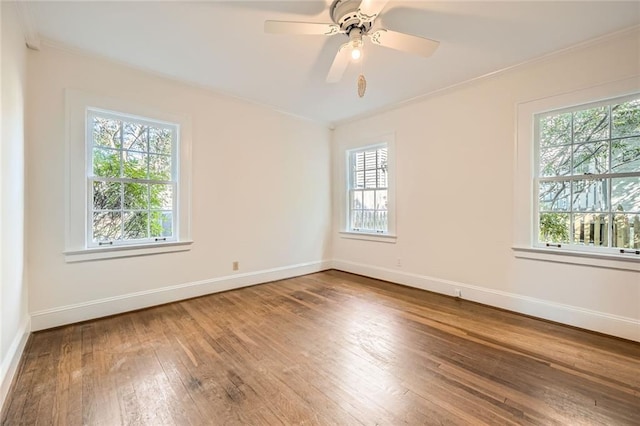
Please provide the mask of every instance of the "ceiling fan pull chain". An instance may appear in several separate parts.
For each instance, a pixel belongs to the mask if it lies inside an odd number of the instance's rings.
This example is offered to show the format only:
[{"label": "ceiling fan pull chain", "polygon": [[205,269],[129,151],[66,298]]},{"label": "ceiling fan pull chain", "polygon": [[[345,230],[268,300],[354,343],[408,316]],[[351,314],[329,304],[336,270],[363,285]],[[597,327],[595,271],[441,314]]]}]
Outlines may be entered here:
[{"label": "ceiling fan pull chain", "polygon": [[364,95],[366,90],[366,80],[364,75],[360,74],[358,78],[357,84],[358,94],[361,99]]},{"label": "ceiling fan pull chain", "polygon": [[361,67],[360,74],[357,80],[357,91],[360,98],[364,96],[366,89],[366,79],[364,75],[364,63],[367,59],[367,55],[364,54],[364,41],[362,45],[363,54],[360,63],[360,69]]}]

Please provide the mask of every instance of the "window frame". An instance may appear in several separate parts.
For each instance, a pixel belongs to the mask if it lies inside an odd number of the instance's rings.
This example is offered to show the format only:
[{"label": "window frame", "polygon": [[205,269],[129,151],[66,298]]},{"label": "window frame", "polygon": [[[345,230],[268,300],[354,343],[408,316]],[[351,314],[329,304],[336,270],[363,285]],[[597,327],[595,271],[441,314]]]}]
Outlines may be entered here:
[{"label": "window frame", "polygon": [[[389,192],[388,178],[389,172],[387,163],[385,172],[387,173],[387,187],[366,188],[366,184],[363,188],[356,188],[354,180],[355,164],[355,156],[359,153],[363,153],[376,151],[376,166],[374,170],[376,171],[376,182],[377,180],[377,171],[381,169],[377,163],[377,151],[384,148],[386,152],[388,164],[388,147],[387,143],[377,143],[379,144],[365,146],[347,150],[347,211],[347,231],[352,233],[378,235],[389,235],[388,212],[388,199],[387,202],[387,209],[383,210],[387,212],[387,225],[385,230],[376,230],[355,228],[352,224],[352,212],[356,209],[353,209],[353,200],[352,195],[355,191],[362,190],[364,196],[364,191],[374,191],[375,198],[375,191],[383,190],[387,192],[387,200]],[[375,216],[378,211],[382,211],[375,206],[373,210]],[[365,165],[363,172],[367,170]],[[359,210],[364,211],[364,209]]]},{"label": "window frame", "polygon": [[[343,238],[386,243],[396,243],[397,239],[395,223],[396,214],[395,167],[395,136],[393,132],[361,140],[340,149],[340,164],[344,164],[340,169],[341,194],[340,199],[340,219],[339,236]],[[386,233],[378,232],[370,232],[366,230],[350,230],[350,217],[351,207],[350,191],[352,178],[350,166],[351,153],[368,150],[386,145],[387,151],[387,228]]]},{"label": "window frame", "polygon": [[[136,116],[129,114],[92,107],[87,107],[86,112],[86,148],[87,212],[87,223],[86,244],[88,248],[102,247],[137,246],[145,246],[151,243],[168,243],[177,241],[177,235],[179,235],[179,220],[180,212],[177,205],[180,189],[180,182],[178,176],[178,165],[180,161],[179,151],[180,141],[180,125],[176,123],[151,119],[147,117]],[[132,240],[112,240],[107,245],[93,240],[93,224],[92,215],[94,211],[92,185],[94,181],[100,180],[93,172],[93,152],[94,144],[92,120],[94,117],[107,118],[145,125],[172,129],[171,164],[171,179],[167,181],[148,179],[142,180],[122,177],[110,179],[117,182],[126,183],[172,184],[172,237],[154,237]],[[121,156],[125,148],[122,147],[118,150]],[[125,206],[121,205],[120,209],[124,214]],[[151,153],[147,147],[147,154]]]},{"label": "window frame", "polygon": [[[136,103],[126,99],[109,97],[76,89],[65,89],[65,114],[66,118],[65,135],[65,233],[63,254],[67,263],[185,251],[190,250],[193,242],[191,236],[191,118],[180,111],[170,111]],[[92,195],[88,178],[90,170],[88,166],[89,160],[92,156],[87,137],[90,133],[88,118],[88,109],[111,112],[117,115],[150,121],[154,123],[169,123],[177,126],[179,143],[174,145],[176,161],[172,165],[176,171],[177,190],[174,196],[177,217],[174,217],[174,238],[166,241],[136,241],[114,245],[95,246],[90,244],[91,235],[88,217]]]},{"label": "window frame", "polygon": [[[611,168],[611,145],[614,140],[627,138],[630,136],[620,137],[612,137],[610,127],[608,137],[591,142],[576,142],[571,134],[571,142],[561,146],[568,146],[571,152],[571,169],[567,175],[547,176],[541,176],[540,170],[541,150],[539,135],[540,135],[540,122],[544,117],[587,110],[605,106],[609,107],[608,115],[609,127],[611,123],[611,106],[631,100],[640,99],[640,91],[634,93],[557,109],[549,110],[534,114],[533,119],[534,137],[533,200],[533,246],[538,247],[551,247],[560,248],[565,247],[578,252],[610,254],[638,254],[639,249],[612,247],[612,228],[616,212],[611,204],[612,196],[612,180],[617,178],[634,177],[640,177],[640,170],[636,172],[613,172]],[[569,243],[544,242],[539,240],[540,226],[540,213],[539,196],[540,182],[560,182],[563,181],[570,182],[568,211],[556,211],[560,213],[565,213],[569,215]],[[607,224],[607,246],[596,246],[576,244],[574,236],[575,228],[573,216],[578,213],[606,215],[609,220]],[[601,180],[606,181],[608,209],[601,211],[580,211],[573,206],[573,183],[587,180]],[[591,143],[607,143],[607,172],[595,174],[575,174],[573,161],[573,157],[576,147]],[[638,253],[625,253],[620,250],[627,250]],[[634,135],[635,138],[640,138],[640,135]]]},{"label": "window frame", "polygon": [[640,92],[640,74],[629,77],[567,92],[517,103],[515,107],[514,169],[513,186],[514,193],[513,202],[513,240],[512,249],[516,258],[536,260],[622,270],[640,271],[640,256],[627,254],[595,252],[591,250],[575,250],[573,246],[555,247],[542,247],[535,244],[537,229],[534,225],[534,217],[538,207],[537,200],[534,200],[537,151],[535,141],[534,115],[550,111],[569,108],[627,96]]}]

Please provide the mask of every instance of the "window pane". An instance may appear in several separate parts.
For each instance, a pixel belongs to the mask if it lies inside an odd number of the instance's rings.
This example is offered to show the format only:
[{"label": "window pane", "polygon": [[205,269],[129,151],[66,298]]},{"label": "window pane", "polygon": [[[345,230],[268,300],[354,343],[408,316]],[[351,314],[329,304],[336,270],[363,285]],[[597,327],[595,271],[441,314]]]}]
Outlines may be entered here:
[{"label": "window pane", "polygon": [[571,145],[561,146],[548,148],[540,150],[540,176],[558,176],[569,175],[571,171]]},{"label": "window pane", "polygon": [[375,207],[375,197],[374,195],[375,191],[364,191],[363,198],[363,207],[364,209],[373,210]]},{"label": "window pane", "polygon": [[640,177],[627,177],[623,178],[616,178],[612,179],[612,194],[611,198],[612,208],[613,211],[628,212],[640,212]]},{"label": "window pane", "polygon": [[365,173],[365,187],[368,188],[375,188],[377,187],[377,183],[376,179],[377,175],[377,171],[374,169],[370,170],[366,170]]},{"label": "window pane", "polygon": [[378,182],[377,187],[381,188],[385,188],[388,187],[387,175],[387,171],[382,169],[378,169],[377,172]]},{"label": "window pane", "polygon": [[118,240],[121,238],[121,234],[122,216],[121,212],[95,212],[93,215],[93,242],[100,242]]},{"label": "window pane", "polygon": [[640,172],[640,137],[636,137],[634,138],[627,138],[612,141],[611,152],[612,150],[611,166],[612,172],[616,173],[629,172]]},{"label": "window pane", "polygon": [[141,239],[148,238],[148,227],[149,213],[145,211],[143,212],[125,212],[124,217],[124,239]]},{"label": "window pane", "polygon": [[382,168],[386,170],[387,166],[387,148],[381,148],[377,150],[377,166],[378,168]]},{"label": "window pane", "polygon": [[388,215],[386,211],[377,211],[376,214],[376,230],[386,232],[387,230],[387,215]]},{"label": "window pane", "polygon": [[366,210],[362,212],[362,224],[361,229],[370,230],[375,230],[375,212],[371,210]]},{"label": "window pane", "polygon": [[149,189],[147,184],[129,183],[124,183],[124,208],[127,209],[145,209],[145,210],[149,208],[149,195],[148,193]]},{"label": "window pane", "polygon": [[149,175],[150,179],[165,180],[171,180],[171,157],[162,155],[149,155]]},{"label": "window pane", "polygon": [[379,191],[376,191],[375,199],[376,197],[375,205],[375,209],[378,210],[387,210],[387,191],[385,190],[378,190]]},{"label": "window pane", "polygon": [[569,227],[570,225],[569,214],[565,213],[540,213],[539,229],[540,227],[539,241],[547,243],[569,243]]},{"label": "window pane", "polygon": [[120,177],[120,152],[116,150],[99,148],[93,148],[93,175],[99,177]]},{"label": "window pane", "polygon": [[148,154],[128,151],[123,151],[123,177],[133,179],[147,179],[147,168]]},{"label": "window pane", "polygon": [[354,160],[354,166],[355,170],[364,170],[364,152],[360,152],[353,154],[355,159]]},{"label": "window pane", "polygon": [[353,210],[351,213],[351,219],[350,221],[352,230],[353,229],[362,229],[363,225],[363,219],[362,218],[363,214],[362,210]]},{"label": "window pane", "polygon": [[93,210],[110,210],[119,209],[121,206],[121,183],[115,182],[93,181]]},{"label": "window pane", "polygon": [[612,106],[612,137],[618,137],[636,135],[640,135],[640,99],[636,99],[624,103]]},{"label": "window pane", "polygon": [[572,113],[566,113],[542,118],[540,121],[539,133],[540,147],[543,148],[552,146],[570,144],[571,142],[571,127]]},{"label": "window pane", "polygon": [[121,121],[98,117],[93,117],[93,137],[94,145],[97,146],[112,148],[121,148]]},{"label": "window pane", "polygon": [[135,123],[125,122],[123,126],[123,141],[124,149],[137,151],[148,152],[148,127],[141,124]]},{"label": "window pane", "polygon": [[573,113],[574,127],[574,142],[581,142],[596,141],[606,139],[609,137],[609,124],[608,107],[606,106],[579,111]]},{"label": "window pane", "polygon": [[631,248],[640,249],[640,214],[636,214],[629,218],[630,226],[629,239]]},{"label": "window pane", "polygon": [[364,152],[365,158],[365,170],[375,169],[377,164],[376,159],[376,151],[374,150],[372,151],[366,151]]},{"label": "window pane", "polygon": [[577,211],[604,211],[608,210],[608,204],[607,187],[608,181],[603,179],[597,180],[581,180],[573,182],[573,209]]},{"label": "window pane", "polygon": [[351,207],[354,209],[362,209],[363,207],[363,200],[362,191],[353,191],[351,197],[352,198],[351,203]]},{"label": "window pane", "polygon": [[640,214],[615,214],[613,221],[613,229],[612,242],[614,247],[623,248],[629,248],[640,249]]},{"label": "window pane", "polygon": [[608,245],[608,214],[597,214],[590,213],[586,214],[574,214],[574,243],[579,244],[606,247]]},{"label": "window pane", "polygon": [[608,142],[600,142],[598,143],[588,143],[577,145],[574,151],[573,163],[574,169],[574,174],[584,174],[588,173],[595,174],[602,174],[608,172]]},{"label": "window pane", "polygon": [[149,135],[149,149],[152,153],[156,153],[168,155],[172,155],[172,134],[171,130],[167,129],[159,128],[150,128]]},{"label": "window pane", "polygon": [[364,188],[364,180],[365,174],[364,176],[364,171],[359,171],[355,173],[355,178],[354,180],[355,188]]},{"label": "window pane", "polygon": [[150,186],[150,209],[171,209],[173,206],[173,186],[168,184],[154,184]]},{"label": "window pane", "polygon": [[173,216],[172,212],[168,211],[155,211],[151,213],[151,218],[150,225],[151,237],[171,237],[173,234],[172,228],[173,224]]},{"label": "window pane", "polygon": [[539,211],[570,211],[570,181],[558,181],[556,182],[540,182],[539,187]]}]

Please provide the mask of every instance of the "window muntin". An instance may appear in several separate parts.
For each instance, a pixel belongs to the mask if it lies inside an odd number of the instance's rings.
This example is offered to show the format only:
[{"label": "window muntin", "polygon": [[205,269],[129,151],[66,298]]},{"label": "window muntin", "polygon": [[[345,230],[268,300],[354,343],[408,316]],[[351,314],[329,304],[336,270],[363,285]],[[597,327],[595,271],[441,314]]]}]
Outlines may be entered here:
[{"label": "window muntin", "polygon": [[568,246],[577,250],[609,252],[631,251],[640,250],[640,94],[604,102],[535,115],[535,134],[537,150],[536,174],[534,188],[534,205],[538,206],[535,218],[535,226],[538,245],[558,247]]},{"label": "window muntin", "polygon": [[177,241],[177,198],[178,182],[177,175],[178,129],[177,125],[101,110],[89,109],[87,115],[87,186],[88,190],[87,223],[87,247],[166,242]]},{"label": "window muntin", "polygon": [[347,151],[348,173],[348,188],[347,231],[354,232],[387,234],[389,229],[388,201],[389,197],[388,172],[388,149],[386,143]]}]

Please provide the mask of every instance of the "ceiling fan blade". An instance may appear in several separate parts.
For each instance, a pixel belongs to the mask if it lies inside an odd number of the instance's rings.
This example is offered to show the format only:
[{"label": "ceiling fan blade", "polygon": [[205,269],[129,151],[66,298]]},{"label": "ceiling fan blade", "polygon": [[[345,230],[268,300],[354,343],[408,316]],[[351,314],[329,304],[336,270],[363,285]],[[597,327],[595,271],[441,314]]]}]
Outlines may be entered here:
[{"label": "ceiling fan blade", "polygon": [[267,20],[264,24],[264,30],[266,33],[277,34],[292,34],[315,35],[330,35],[337,34],[340,29],[338,25],[334,24],[315,23],[286,21],[279,21]]},{"label": "ceiling fan blade", "polygon": [[348,43],[344,43],[339,49],[335,57],[326,79],[327,83],[335,83],[340,81],[350,61],[350,49]]},{"label": "ceiling fan blade", "polygon": [[373,43],[386,47],[421,56],[428,57],[433,54],[440,44],[438,41],[432,40],[425,38],[388,30],[380,29],[369,34]]},{"label": "ceiling fan blade", "polygon": [[362,0],[359,8],[360,14],[369,18],[372,19],[379,15],[386,5],[389,0]]}]

